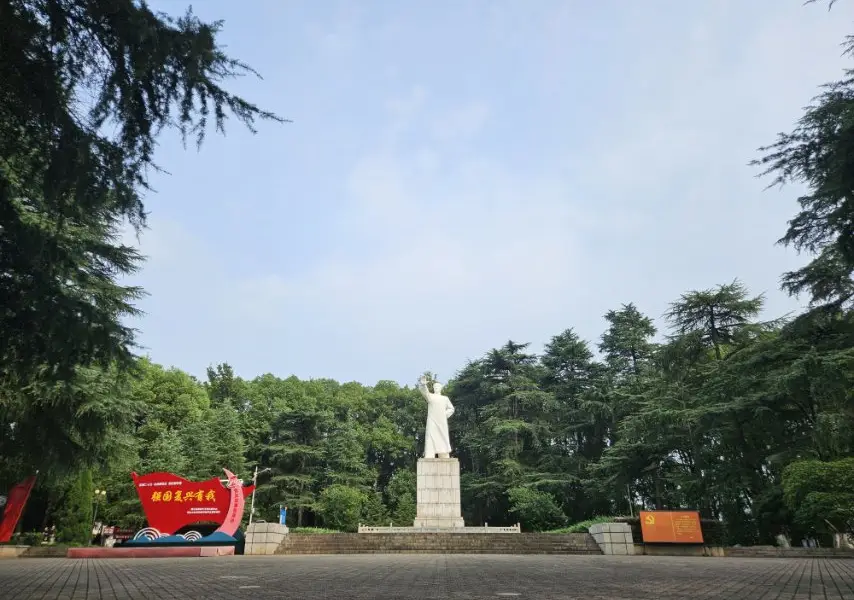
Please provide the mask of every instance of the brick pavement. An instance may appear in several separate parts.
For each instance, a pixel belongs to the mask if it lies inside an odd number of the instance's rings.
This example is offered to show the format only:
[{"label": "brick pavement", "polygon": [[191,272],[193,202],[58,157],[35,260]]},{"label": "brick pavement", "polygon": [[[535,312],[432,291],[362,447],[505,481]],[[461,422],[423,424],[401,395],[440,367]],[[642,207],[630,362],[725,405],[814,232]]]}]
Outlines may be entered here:
[{"label": "brick pavement", "polygon": [[760,559],[590,556],[422,555],[324,555],[318,556],[229,557],[215,558],[70,560],[66,559],[11,559],[0,561],[0,599],[91,599],[107,600],[132,598],[172,600],[254,598],[353,600],[422,599],[427,598],[465,600],[509,598],[617,600],[624,599],[718,599],[751,600],[854,599],[854,559]]}]

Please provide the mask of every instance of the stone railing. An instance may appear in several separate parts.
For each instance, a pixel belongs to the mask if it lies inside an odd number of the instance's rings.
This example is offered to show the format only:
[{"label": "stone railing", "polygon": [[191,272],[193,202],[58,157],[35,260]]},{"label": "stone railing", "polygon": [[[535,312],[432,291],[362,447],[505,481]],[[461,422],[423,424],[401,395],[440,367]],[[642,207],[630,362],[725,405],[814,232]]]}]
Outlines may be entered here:
[{"label": "stone railing", "polygon": [[425,533],[486,534],[495,533],[493,534],[521,533],[520,523],[515,525],[506,527],[467,527],[449,528],[390,526],[364,526],[359,524],[358,529],[358,533],[373,534],[402,534]]}]

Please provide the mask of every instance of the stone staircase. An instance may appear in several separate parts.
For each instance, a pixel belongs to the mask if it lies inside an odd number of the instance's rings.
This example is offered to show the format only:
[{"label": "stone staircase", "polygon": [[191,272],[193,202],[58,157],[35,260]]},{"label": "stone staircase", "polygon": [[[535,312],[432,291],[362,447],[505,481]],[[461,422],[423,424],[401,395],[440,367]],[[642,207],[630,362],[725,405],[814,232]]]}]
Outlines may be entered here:
[{"label": "stone staircase", "polygon": [[348,534],[286,535],[275,553],[282,555],[319,554],[372,554],[415,553],[452,554],[587,554],[598,555],[602,553],[594,538],[589,534],[540,534],[532,533],[510,534],[494,533],[486,534],[418,533],[404,534]]}]

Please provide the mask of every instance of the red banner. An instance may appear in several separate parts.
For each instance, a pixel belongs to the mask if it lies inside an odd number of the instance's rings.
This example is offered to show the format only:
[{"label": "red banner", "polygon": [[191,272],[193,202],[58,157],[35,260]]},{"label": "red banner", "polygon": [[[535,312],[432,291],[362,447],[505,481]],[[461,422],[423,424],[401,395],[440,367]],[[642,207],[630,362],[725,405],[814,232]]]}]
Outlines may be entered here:
[{"label": "red banner", "polygon": [[[199,522],[213,522],[222,526],[233,507],[231,505],[231,492],[216,477],[202,482],[192,482],[174,474],[163,472],[156,472],[140,476],[132,472],[132,476],[150,528],[155,529],[162,534],[172,534],[187,525]],[[252,492],[254,486],[243,487],[240,498]],[[236,485],[240,485],[241,481],[235,480]]]},{"label": "red banner", "polygon": [[23,511],[36,480],[36,476],[30,476],[22,482],[14,486],[9,492],[5,508],[0,525],[0,542],[9,542],[12,536]]}]

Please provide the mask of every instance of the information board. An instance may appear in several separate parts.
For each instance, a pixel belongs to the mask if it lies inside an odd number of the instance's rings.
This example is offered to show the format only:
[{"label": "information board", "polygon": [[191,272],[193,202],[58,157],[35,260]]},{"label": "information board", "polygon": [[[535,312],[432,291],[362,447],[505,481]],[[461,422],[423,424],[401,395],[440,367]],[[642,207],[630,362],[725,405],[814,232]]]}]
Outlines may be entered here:
[{"label": "information board", "polygon": [[640,518],[643,541],[651,543],[704,543],[698,511],[640,511]]}]

